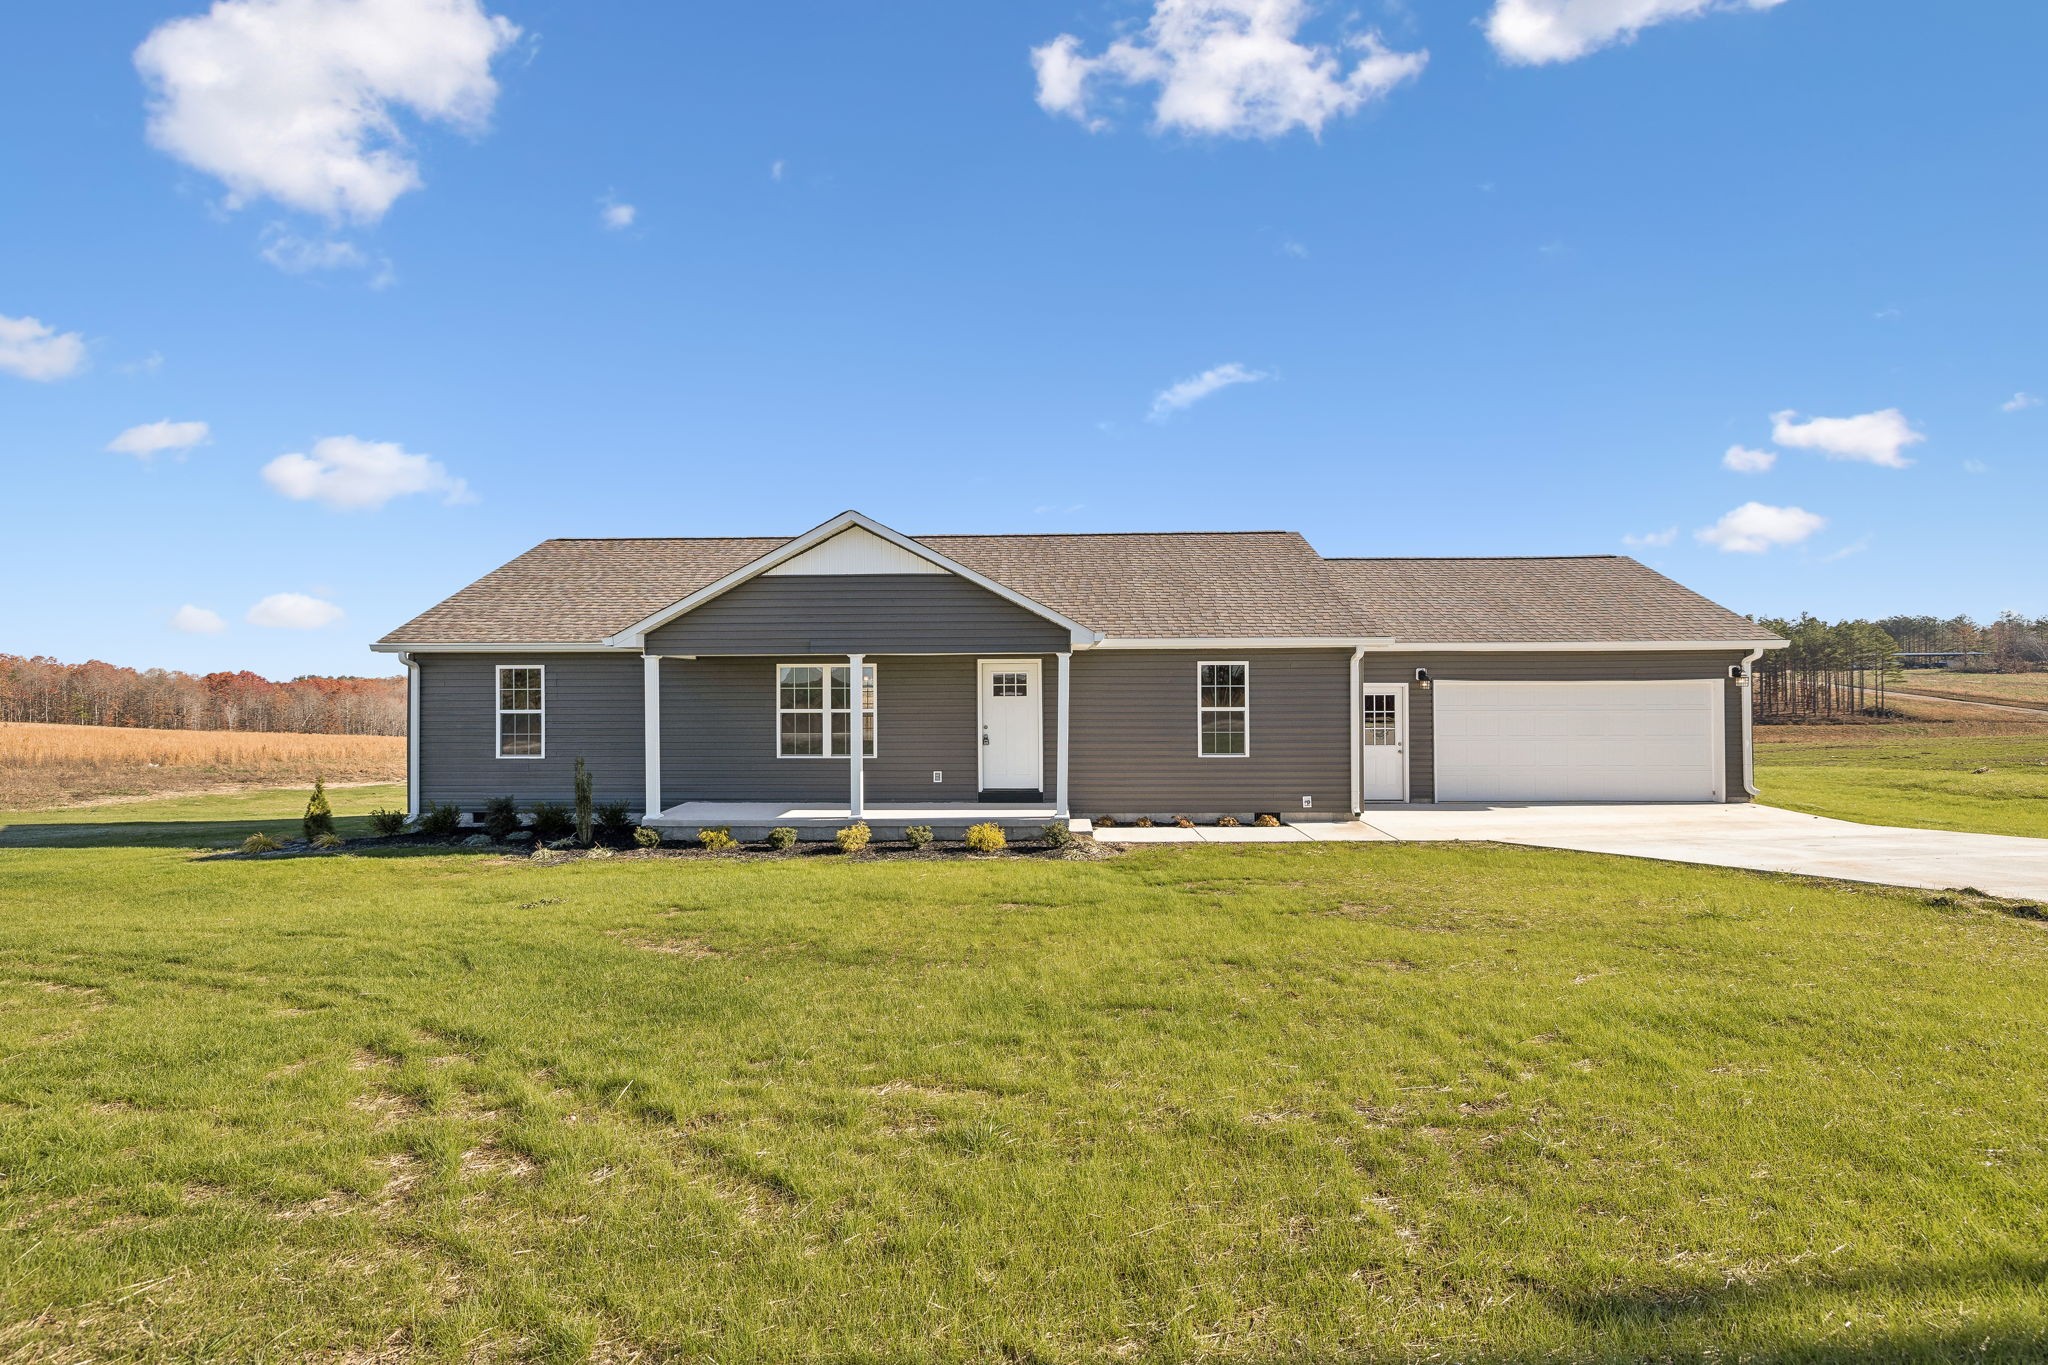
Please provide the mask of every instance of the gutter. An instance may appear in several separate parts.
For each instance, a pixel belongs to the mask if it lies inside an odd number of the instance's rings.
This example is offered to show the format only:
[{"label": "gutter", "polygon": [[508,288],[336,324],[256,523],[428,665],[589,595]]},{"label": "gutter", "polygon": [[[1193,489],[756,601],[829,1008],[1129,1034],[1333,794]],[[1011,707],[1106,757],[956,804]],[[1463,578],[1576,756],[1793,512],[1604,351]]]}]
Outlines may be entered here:
[{"label": "gutter", "polygon": [[1761,795],[1755,781],[1753,729],[1754,704],[1752,667],[1761,657],[1766,647],[1760,646],[1747,654],[1741,663],[1742,673],[1743,705],[1742,724],[1744,751],[1743,787],[1751,799]]}]

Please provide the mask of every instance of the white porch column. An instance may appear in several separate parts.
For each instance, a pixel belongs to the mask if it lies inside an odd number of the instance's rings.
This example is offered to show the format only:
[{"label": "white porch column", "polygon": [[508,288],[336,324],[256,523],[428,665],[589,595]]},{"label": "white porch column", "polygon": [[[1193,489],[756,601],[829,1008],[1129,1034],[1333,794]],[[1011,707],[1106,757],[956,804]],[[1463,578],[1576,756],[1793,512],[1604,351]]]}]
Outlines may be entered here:
[{"label": "white porch column", "polygon": [[1070,817],[1069,792],[1069,748],[1070,674],[1071,652],[1061,652],[1057,656],[1056,786],[1056,818],[1064,820]]},{"label": "white porch column", "polygon": [[[1349,666],[1349,674],[1350,796],[1351,814],[1355,817],[1362,815],[1362,789],[1360,720],[1362,704],[1362,658],[1364,650],[1362,646],[1354,649]],[[1405,791],[1402,800],[1408,799]]]},{"label": "white porch column", "polygon": [[660,685],[661,679],[661,657],[654,654],[646,654],[643,659],[644,781],[644,820],[657,816],[662,808]]},{"label": "white porch column", "polygon": [[849,683],[850,813],[854,821],[860,821],[864,814],[864,700],[863,677],[864,655],[856,653],[848,655]]},{"label": "white porch column", "polygon": [[422,812],[420,782],[420,739],[421,719],[420,702],[421,684],[419,662],[413,654],[407,652],[400,655],[408,674],[407,697],[407,815],[416,820]]}]

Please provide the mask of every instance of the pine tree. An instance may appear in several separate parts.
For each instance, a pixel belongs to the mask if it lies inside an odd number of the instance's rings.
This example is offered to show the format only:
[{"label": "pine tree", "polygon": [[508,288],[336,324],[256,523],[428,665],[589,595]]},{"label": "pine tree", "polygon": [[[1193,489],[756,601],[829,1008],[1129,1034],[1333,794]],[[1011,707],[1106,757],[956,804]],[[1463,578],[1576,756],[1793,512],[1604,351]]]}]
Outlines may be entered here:
[{"label": "pine tree", "polygon": [[324,790],[324,780],[316,776],[316,783],[302,820],[302,835],[309,842],[323,835],[332,835],[334,831],[332,811]]}]

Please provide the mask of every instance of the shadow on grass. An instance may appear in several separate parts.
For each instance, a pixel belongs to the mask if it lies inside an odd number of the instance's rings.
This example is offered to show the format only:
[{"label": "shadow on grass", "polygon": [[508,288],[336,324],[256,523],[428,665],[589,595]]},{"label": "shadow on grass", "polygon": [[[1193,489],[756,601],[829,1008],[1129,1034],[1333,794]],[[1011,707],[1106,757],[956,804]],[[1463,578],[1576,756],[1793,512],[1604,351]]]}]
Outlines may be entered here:
[{"label": "shadow on grass", "polygon": [[[301,821],[297,817],[259,818],[225,821],[156,820],[58,821],[30,817],[19,821],[0,814],[0,848],[184,848],[214,850],[236,848],[253,833],[260,832],[280,841],[301,837]],[[367,837],[371,832],[368,819],[358,817],[335,817],[336,832],[346,838]]]},{"label": "shadow on grass", "polygon": [[1777,1343],[1742,1342],[1741,1359],[1762,1362],[1812,1362],[1816,1365],[1846,1365],[1850,1362],[1975,1360],[2048,1361],[2048,1256],[2003,1255],[1972,1262],[1855,1268],[1834,1273],[1818,1267],[1805,1278],[1780,1277],[1747,1283],[1692,1278],[1585,1292],[1530,1286],[1593,1339],[1655,1354],[1705,1347],[1724,1332],[1753,1338],[1756,1318],[1821,1322],[1824,1331],[1872,1316],[1875,1304],[1903,1310],[1928,1301],[1978,1300],[1977,1324],[1945,1330],[1925,1328],[1870,1335],[1842,1331],[1851,1341],[1787,1337]]}]

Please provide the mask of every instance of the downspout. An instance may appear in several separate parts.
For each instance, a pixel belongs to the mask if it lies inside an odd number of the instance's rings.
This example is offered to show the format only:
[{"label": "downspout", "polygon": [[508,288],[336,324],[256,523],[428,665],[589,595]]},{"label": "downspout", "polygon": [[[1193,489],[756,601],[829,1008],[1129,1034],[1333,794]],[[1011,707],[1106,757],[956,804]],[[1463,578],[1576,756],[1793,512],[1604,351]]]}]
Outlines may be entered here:
[{"label": "downspout", "polygon": [[1356,818],[1362,815],[1361,783],[1360,722],[1359,702],[1362,696],[1362,662],[1365,646],[1359,645],[1354,648],[1349,665],[1349,702],[1348,707],[1350,742],[1350,803],[1352,816]]},{"label": "downspout", "polygon": [[407,670],[407,813],[409,818],[416,819],[421,815],[419,734],[420,722],[420,672],[416,657],[411,652],[401,652],[399,658]]},{"label": "downspout", "polygon": [[1742,727],[1744,754],[1743,786],[1752,799],[1760,794],[1755,782],[1753,732],[1754,696],[1753,666],[1763,655],[1764,649],[1760,647],[1751,651],[1743,660],[1741,686],[1743,696]]}]

